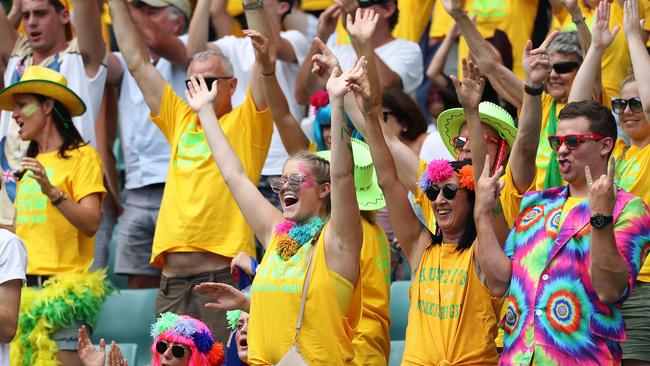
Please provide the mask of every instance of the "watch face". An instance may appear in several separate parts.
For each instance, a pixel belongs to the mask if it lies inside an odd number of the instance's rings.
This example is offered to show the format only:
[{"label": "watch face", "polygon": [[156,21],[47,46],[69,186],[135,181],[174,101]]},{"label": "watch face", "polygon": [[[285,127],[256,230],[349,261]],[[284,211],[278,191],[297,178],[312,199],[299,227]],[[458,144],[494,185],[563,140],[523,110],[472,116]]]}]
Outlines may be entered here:
[{"label": "watch face", "polygon": [[590,220],[591,226],[598,229],[603,228],[610,223],[614,221],[612,216],[606,216],[599,214],[595,214],[597,215],[592,216]]}]

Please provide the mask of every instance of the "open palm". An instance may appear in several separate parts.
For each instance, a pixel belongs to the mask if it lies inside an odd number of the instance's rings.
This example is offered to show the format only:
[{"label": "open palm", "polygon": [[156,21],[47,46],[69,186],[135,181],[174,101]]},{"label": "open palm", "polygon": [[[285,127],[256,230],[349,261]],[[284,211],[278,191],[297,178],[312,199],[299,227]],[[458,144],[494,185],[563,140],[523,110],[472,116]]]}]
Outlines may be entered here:
[{"label": "open palm", "polygon": [[105,343],[104,339],[101,339],[99,343],[99,350],[92,344],[89,338],[85,325],[79,329],[78,334],[78,351],[79,357],[82,361],[85,366],[104,366],[106,356]]},{"label": "open palm", "polygon": [[193,288],[196,292],[207,295],[215,302],[206,303],[205,306],[209,308],[213,308],[222,311],[242,309],[247,301],[246,295],[229,285],[221,283],[202,283]]},{"label": "open palm", "polygon": [[188,105],[196,112],[208,106],[211,106],[217,95],[217,81],[215,81],[209,90],[202,75],[198,75],[198,80],[196,76],[191,76],[188,84],[188,88],[185,92]]},{"label": "open palm", "polygon": [[592,44],[600,49],[604,49],[610,46],[614,39],[620,28],[619,26],[615,26],[610,32],[609,26],[611,5],[607,0],[601,0],[598,6],[596,14],[596,20],[594,23],[592,30]]},{"label": "open palm", "polygon": [[369,41],[373,34],[374,34],[379,17],[375,11],[371,9],[364,9],[358,8],[353,21],[351,14],[347,14],[347,30],[350,36],[362,41]]}]

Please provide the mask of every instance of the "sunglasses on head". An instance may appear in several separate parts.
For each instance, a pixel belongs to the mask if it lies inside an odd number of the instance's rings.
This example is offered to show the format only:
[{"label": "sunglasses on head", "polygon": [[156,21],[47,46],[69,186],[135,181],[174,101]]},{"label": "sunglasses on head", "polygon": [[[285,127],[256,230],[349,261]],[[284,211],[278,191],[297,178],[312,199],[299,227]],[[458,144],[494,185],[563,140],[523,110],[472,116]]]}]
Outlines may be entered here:
[{"label": "sunglasses on head", "polygon": [[[456,151],[463,149],[469,142],[471,137],[467,136],[456,136],[452,138],[452,143]],[[498,145],[500,141],[496,138],[492,136],[485,134],[484,133],[484,138],[486,142],[490,142]]]},{"label": "sunglasses on head", "polygon": [[[175,358],[180,359],[184,357],[186,350],[186,348],[180,345],[176,344],[172,346],[171,345],[172,354]],[[167,350],[169,346],[167,342],[163,341],[158,341],[156,344],[156,350],[160,355],[164,354]]]},{"label": "sunglasses on head", "polygon": [[559,62],[552,65],[553,70],[558,74],[566,74],[571,72],[578,68],[579,68],[580,64],[577,62],[569,61],[565,61],[567,62]]},{"label": "sunglasses on head", "polygon": [[634,97],[629,99],[616,99],[612,100],[612,109],[614,113],[619,114],[624,112],[628,105],[632,112],[638,113],[643,111],[643,108],[640,97]]},{"label": "sunglasses on head", "polygon": [[286,183],[289,190],[295,192],[299,191],[301,186],[302,182],[309,179],[313,180],[319,183],[323,183],[311,177],[304,176],[295,174],[297,175],[291,175],[287,177],[276,177],[271,179],[270,184],[272,191],[279,194]]},{"label": "sunglasses on head", "polygon": [[[211,90],[212,86],[215,81],[226,80],[232,79],[232,77],[230,76],[221,76],[219,77],[204,77],[205,82],[209,91]],[[186,79],[185,82],[187,88],[189,89],[190,83],[191,83],[191,79]],[[198,83],[198,78],[197,81]]]},{"label": "sunglasses on head", "polygon": [[573,134],[571,135],[566,135],[562,136],[554,135],[548,137],[549,143],[552,149],[557,151],[564,143],[569,150],[574,150],[578,148],[581,143],[588,141],[597,141],[602,139],[606,137],[598,134]]},{"label": "sunglasses on head", "polygon": [[447,184],[441,189],[440,187],[433,185],[427,188],[425,192],[427,198],[431,201],[435,201],[439,195],[442,190],[443,197],[448,200],[453,200],[455,197],[459,189],[456,185],[451,184]]}]

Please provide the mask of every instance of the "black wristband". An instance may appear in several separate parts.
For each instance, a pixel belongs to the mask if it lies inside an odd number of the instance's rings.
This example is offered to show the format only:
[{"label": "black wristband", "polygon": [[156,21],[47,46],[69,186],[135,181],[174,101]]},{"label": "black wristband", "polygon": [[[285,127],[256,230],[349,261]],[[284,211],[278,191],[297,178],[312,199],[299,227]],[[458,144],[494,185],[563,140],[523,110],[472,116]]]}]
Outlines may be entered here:
[{"label": "black wristband", "polygon": [[537,96],[542,94],[544,90],[544,89],[543,85],[537,88],[529,86],[528,84],[524,84],[524,91],[528,94],[532,96]]},{"label": "black wristband", "polygon": [[261,0],[256,0],[256,1],[249,3],[242,3],[244,11],[245,10],[252,10],[260,8],[264,7],[263,6],[263,1]]}]

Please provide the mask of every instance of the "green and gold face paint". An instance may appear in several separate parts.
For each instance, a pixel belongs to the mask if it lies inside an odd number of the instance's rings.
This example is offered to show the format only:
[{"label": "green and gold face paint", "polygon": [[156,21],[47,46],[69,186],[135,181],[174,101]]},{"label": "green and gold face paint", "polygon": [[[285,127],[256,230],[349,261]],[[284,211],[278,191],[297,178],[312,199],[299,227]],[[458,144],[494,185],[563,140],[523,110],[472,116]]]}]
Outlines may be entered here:
[{"label": "green and gold face paint", "polygon": [[24,116],[29,118],[30,117],[39,109],[39,105],[38,107],[37,103],[30,103],[22,108],[21,110],[21,114],[25,115]]}]

